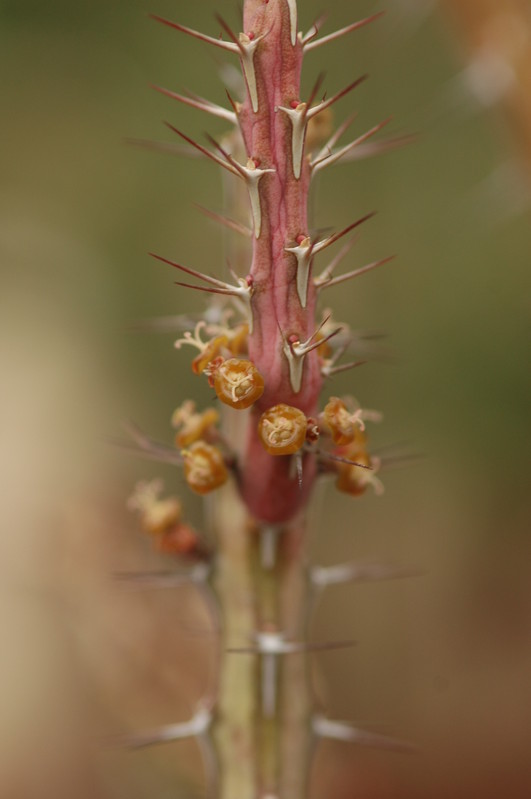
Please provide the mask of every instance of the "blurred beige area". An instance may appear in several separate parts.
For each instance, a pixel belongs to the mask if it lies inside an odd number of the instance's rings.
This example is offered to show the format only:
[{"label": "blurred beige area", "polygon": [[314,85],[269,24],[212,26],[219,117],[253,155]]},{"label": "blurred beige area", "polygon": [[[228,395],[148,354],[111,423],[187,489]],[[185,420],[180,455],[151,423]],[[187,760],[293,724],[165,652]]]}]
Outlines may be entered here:
[{"label": "blurred beige area", "polygon": [[[215,624],[194,590],[128,591],[112,577],[117,571],[171,568],[171,563],[154,552],[124,507],[135,481],[160,475],[185,500],[191,522],[201,527],[203,513],[175,470],[128,456],[108,443],[122,436],[120,421],[130,417],[160,440],[171,442],[170,412],[188,395],[204,403],[208,393],[190,375],[186,354],[174,352],[172,334],[139,334],[136,321],[205,307],[201,299],[175,288],[173,272],[149,261],[149,249],[197,268],[222,270],[223,235],[192,208],[191,201],[221,210],[221,184],[212,165],[139,150],[123,144],[126,137],[173,141],[159,121],[167,119],[200,138],[206,127],[219,137],[225,128],[148,90],[151,82],[225,101],[217,55],[148,21],[146,11],[157,12],[217,35],[211,2],[186,8],[169,0],[78,3],[3,0],[0,4],[0,56],[4,86],[0,199],[1,454],[2,520],[0,567],[0,795],[9,799],[84,797],[112,799],[205,795],[196,745],[183,742],[130,753],[111,747],[112,736],[189,718],[199,697],[212,690],[216,658]],[[432,4],[401,1],[377,24],[308,57],[307,88],[324,66],[330,92],[368,70],[372,76],[353,99],[358,133],[393,113],[393,133],[418,132],[416,145],[323,174],[314,203],[314,226],[339,228],[375,207],[379,209],[352,256],[352,268],[397,251],[398,261],[342,291],[332,289],[325,303],[379,347],[375,361],[333,383],[333,394],[354,393],[365,406],[382,409],[386,420],[373,434],[374,448],[427,455],[422,461],[384,475],[386,495],[352,502],[324,484],[316,494],[311,526],[312,558],[326,565],[353,558],[385,560],[426,569],[423,578],[332,589],[318,607],[312,632],[317,640],[356,638],[356,649],[316,656],[315,692],[327,713],[418,742],[419,754],[407,756],[328,744],[319,749],[312,779],[312,798],[415,799],[522,797],[530,794],[531,621],[529,463],[530,196],[516,127],[523,127],[503,95],[483,104],[470,86],[470,54],[455,18]],[[327,30],[375,10],[370,0],[347,4],[333,0]],[[514,70],[513,92],[529,99],[529,65]],[[303,27],[308,28],[323,6],[300,2]],[[336,111],[340,122],[352,107],[346,100]],[[226,16],[238,26],[232,6]]]}]

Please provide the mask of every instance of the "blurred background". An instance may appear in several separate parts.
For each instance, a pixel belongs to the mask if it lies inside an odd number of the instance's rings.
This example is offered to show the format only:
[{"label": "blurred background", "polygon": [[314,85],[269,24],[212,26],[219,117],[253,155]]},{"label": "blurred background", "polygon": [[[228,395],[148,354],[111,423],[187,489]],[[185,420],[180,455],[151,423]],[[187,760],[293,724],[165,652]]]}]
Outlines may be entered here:
[{"label": "blurred background", "polygon": [[[158,476],[185,500],[189,521],[201,526],[201,505],[186,489],[177,470],[142,461],[110,446],[126,417],[169,444],[171,412],[187,395],[205,403],[209,392],[189,372],[188,353],[173,350],[174,334],[147,334],[134,328],[139,320],[204,308],[202,299],[174,286],[175,272],[147,258],[149,249],[208,272],[222,266],[223,235],[190,202],[222,210],[222,184],[213,165],[131,146],[128,137],[174,142],[163,118],[201,139],[205,128],[220,137],[225,126],[150,90],[149,82],[226,102],[220,72],[231,78],[217,52],[147,19],[152,11],[217,36],[216,2],[132,1],[0,0],[0,58],[3,80],[0,216],[2,367],[0,397],[2,528],[0,560],[0,794],[7,799],[73,796],[110,799],[205,795],[195,744],[179,743],[130,754],[100,746],[108,736],[187,719],[213,677],[215,640],[211,622],[194,590],[129,592],[111,578],[117,570],[167,568],[169,561],[154,553],[124,505],[136,480]],[[316,656],[316,689],[331,714],[417,742],[421,753],[411,756],[360,750],[341,744],[320,747],[312,779],[312,797],[380,799],[528,796],[531,789],[531,623],[529,459],[529,325],[531,298],[531,12],[528,0],[393,0],[384,19],[307,57],[305,90],[325,67],[327,89],[333,93],[366,71],[371,79],[334,109],[338,123],[354,108],[358,134],[392,113],[392,134],[417,133],[415,144],[393,152],[323,173],[314,202],[314,225],[339,228],[374,208],[379,215],[365,227],[349,268],[397,252],[397,261],[326,297],[337,318],[378,337],[379,357],[353,375],[337,377],[333,393],[354,392],[364,406],[382,410],[386,419],[373,435],[375,446],[425,455],[422,460],[384,476],[386,495],[352,500],[323,487],[316,494],[312,520],[313,561],[328,564],[354,558],[387,560],[427,570],[422,578],[332,589],[319,606],[313,627],[316,639],[355,637],[356,649]],[[330,0],[326,33],[382,8],[382,4]],[[308,29],[325,4],[308,0],[299,3],[301,28]],[[223,3],[222,14],[239,31],[237,3]]]}]

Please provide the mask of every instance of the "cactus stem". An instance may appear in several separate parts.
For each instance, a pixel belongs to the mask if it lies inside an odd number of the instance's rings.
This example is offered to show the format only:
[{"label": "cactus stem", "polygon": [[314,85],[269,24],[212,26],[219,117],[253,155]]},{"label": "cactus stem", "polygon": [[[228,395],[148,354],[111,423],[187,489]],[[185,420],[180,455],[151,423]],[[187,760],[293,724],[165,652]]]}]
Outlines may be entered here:
[{"label": "cactus stem", "polygon": [[235,113],[216,104],[191,93],[188,96],[177,93],[154,84],[150,84],[151,88],[156,91],[180,102],[218,117],[224,119],[233,124],[237,124],[237,117]]},{"label": "cactus stem", "polygon": [[386,12],[382,11],[338,30],[319,39],[315,39],[316,33],[308,34],[303,38],[303,47],[305,52],[309,52],[325,44],[335,40],[366,25],[371,23],[382,16]]},{"label": "cactus stem", "polygon": [[389,117],[366,132],[348,144],[334,152],[330,152],[322,157],[320,152],[319,156],[310,162],[310,167],[313,175],[324,168],[332,165],[338,161],[368,139],[377,133],[391,121],[393,117]]},{"label": "cactus stem", "polygon": [[369,264],[357,269],[343,274],[333,278],[326,278],[323,280],[320,278],[314,280],[315,287],[320,290],[336,285],[340,284],[348,280],[353,279],[393,260],[396,256],[392,255]]}]

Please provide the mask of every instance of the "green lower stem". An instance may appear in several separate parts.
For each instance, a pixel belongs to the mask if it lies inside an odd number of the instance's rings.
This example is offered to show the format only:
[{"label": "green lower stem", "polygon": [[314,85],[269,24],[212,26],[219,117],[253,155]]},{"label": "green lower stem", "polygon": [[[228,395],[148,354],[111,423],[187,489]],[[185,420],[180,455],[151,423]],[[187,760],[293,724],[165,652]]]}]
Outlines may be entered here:
[{"label": "green lower stem", "polygon": [[250,528],[244,507],[231,485],[218,494],[214,517],[218,548],[218,554],[212,577],[212,587],[219,602],[222,624],[219,699],[212,731],[219,760],[219,799],[255,799],[268,795],[284,799],[304,799],[306,793],[310,740],[309,722],[310,705],[307,657],[304,653],[284,655],[226,651],[235,648],[249,649],[257,646],[260,634],[284,636],[286,641],[300,641],[304,631],[304,613],[307,600],[306,568],[301,547],[301,528],[292,527],[273,533],[274,564],[268,563],[267,552],[264,558],[263,537],[269,533]]}]

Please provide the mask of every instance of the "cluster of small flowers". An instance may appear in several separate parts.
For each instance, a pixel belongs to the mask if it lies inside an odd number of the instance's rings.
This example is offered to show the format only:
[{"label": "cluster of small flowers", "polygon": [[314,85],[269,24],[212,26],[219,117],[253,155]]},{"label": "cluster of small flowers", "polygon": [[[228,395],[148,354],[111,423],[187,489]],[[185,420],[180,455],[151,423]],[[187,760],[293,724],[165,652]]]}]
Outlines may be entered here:
[{"label": "cluster of small flowers", "polygon": [[[262,413],[258,423],[258,436],[265,450],[272,456],[296,456],[304,449],[311,451],[324,436],[333,447],[333,467],[337,474],[336,484],[338,489],[354,496],[362,494],[371,483],[380,492],[382,484],[374,477],[379,465],[378,460],[369,456],[365,432],[364,413],[361,408],[348,408],[346,402],[337,397],[331,397],[317,418],[307,417],[299,408],[283,403],[276,404]],[[199,353],[192,361],[193,373],[206,375],[219,400],[236,411],[250,408],[264,393],[265,383],[264,378],[249,359],[244,357],[225,357],[225,355],[245,354],[248,326],[242,323],[233,329],[219,326],[209,326],[204,322],[198,322],[193,335],[188,333],[176,342],[177,348],[186,343],[197,347]],[[215,443],[221,436],[214,428],[220,417],[214,408],[208,408],[202,413],[196,413],[194,403],[188,401],[175,410],[172,421],[173,426],[179,429],[176,438],[176,445],[182,448],[185,477],[190,488],[200,494],[205,494],[221,486],[228,478],[226,462],[221,450]],[[203,329],[214,334],[209,340],[203,341],[200,334]]]}]

